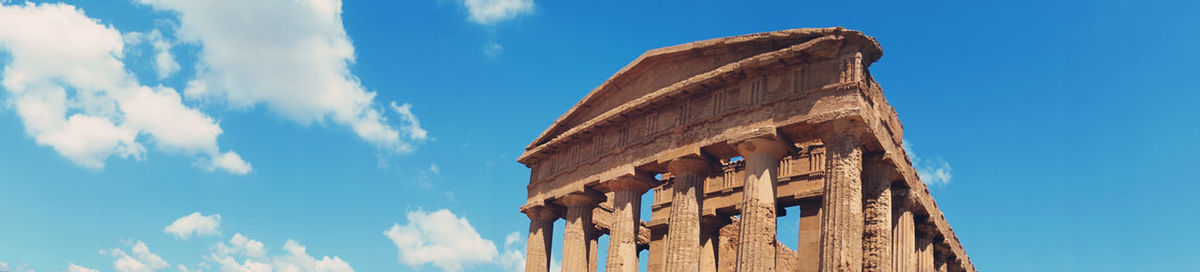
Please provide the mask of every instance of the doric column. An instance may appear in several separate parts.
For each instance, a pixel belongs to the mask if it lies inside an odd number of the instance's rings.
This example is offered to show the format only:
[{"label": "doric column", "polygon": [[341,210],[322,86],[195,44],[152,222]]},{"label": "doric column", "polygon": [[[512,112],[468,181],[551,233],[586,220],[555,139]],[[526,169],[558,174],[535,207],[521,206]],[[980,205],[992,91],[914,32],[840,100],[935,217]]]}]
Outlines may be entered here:
[{"label": "doric column", "polygon": [[554,222],[558,217],[558,213],[551,208],[543,206],[533,206],[522,211],[530,218],[530,224],[527,244],[527,251],[525,272],[548,272],[550,264],[550,254],[552,246],[552,241],[551,237],[553,233]]},{"label": "doric column", "polygon": [[592,230],[589,236],[588,241],[588,254],[589,252],[588,272],[596,272],[598,267],[598,240],[601,234],[598,230]]},{"label": "doric column", "polygon": [[609,239],[609,246],[605,271],[632,272],[637,271],[638,267],[637,244],[637,231],[639,226],[642,194],[651,187],[642,177],[624,176],[608,182],[608,186],[613,192],[614,200]]},{"label": "doric column", "polygon": [[743,190],[743,196],[739,234],[737,271],[748,272],[774,271],[776,248],[776,191],[777,173],[780,161],[787,152],[789,148],[778,140],[763,138],[755,138],[736,144],[737,151],[742,155],[746,162],[746,174]]},{"label": "doric column", "polygon": [[668,220],[666,272],[694,272],[700,270],[701,240],[701,216],[703,197],[703,183],[711,167],[708,161],[696,158],[678,158],[670,161],[667,166],[667,170],[674,176],[673,195]]},{"label": "doric column", "polygon": [[915,272],[915,238],[914,236],[915,228],[913,215],[910,209],[912,201],[907,188],[893,188],[893,204],[894,202],[893,216],[895,223],[893,227],[893,269],[897,272]]},{"label": "doric column", "polygon": [[882,161],[882,156],[875,155],[866,157],[863,166],[863,183],[864,227],[862,248],[863,252],[863,271],[872,272],[892,272],[892,222],[891,165]]},{"label": "doric column", "polygon": [[719,243],[720,229],[731,223],[727,216],[723,217],[702,217],[700,229],[700,240],[701,246],[699,271],[704,272],[717,272],[719,265]]},{"label": "doric column", "polygon": [[820,263],[821,215],[821,202],[817,201],[807,201],[799,204],[800,208],[800,213],[798,237],[797,249],[798,261],[798,267],[797,271],[804,272],[818,272]]},{"label": "doric column", "polygon": [[833,135],[825,139],[827,161],[822,209],[821,272],[862,271],[862,239],[864,219],[862,215],[862,189],[861,185],[862,161],[862,150],[857,139],[848,135]]},{"label": "doric column", "polygon": [[916,229],[916,264],[918,272],[935,272],[934,262],[932,237],[933,239],[933,232],[932,227],[926,224],[919,224]]},{"label": "doric column", "polygon": [[592,219],[593,210],[600,197],[587,193],[571,193],[559,199],[567,209],[566,216],[566,226],[564,231],[563,268],[563,272],[587,272],[589,264],[589,247],[588,238],[594,230]]}]

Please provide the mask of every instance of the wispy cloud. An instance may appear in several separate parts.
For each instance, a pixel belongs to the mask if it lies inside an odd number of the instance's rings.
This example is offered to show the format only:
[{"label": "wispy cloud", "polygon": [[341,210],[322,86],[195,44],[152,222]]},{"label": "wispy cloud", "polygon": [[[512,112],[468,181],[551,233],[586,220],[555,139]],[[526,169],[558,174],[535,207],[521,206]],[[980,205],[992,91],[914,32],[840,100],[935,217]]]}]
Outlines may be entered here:
[{"label": "wispy cloud", "polygon": [[951,184],[952,174],[952,168],[950,164],[939,156],[936,156],[931,159],[927,159],[919,156],[912,150],[910,142],[905,139],[902,146],[912,162],[914,168],[917,170],[921,180],[929,186],[945,186]]},{"label": "wispy cloud", "polygon": [[467,9],[469,15],[468,19],[472,22],[483,25],[489,25],[512,19],[520,15],[534,12],[534,4],[532,0],[460,0],[461,5]]},{"label": "wispy cloud", "polygon": [[[493,30],[492,26],[505,21],[511,20],[525,14],[530,14],[534,12],[535,6],[533,0],[457,0],[458,3],[467,10],[468,15],[467,20],[487,28]],[[483,56],[489,59],[497,59],[502,55],[504,48],[501,44],[497,42],[492,32],[481,50]]]},{"label": "wispy cloud", "polygon": [[188,239],[194,235],[220,235],[219,229],[221,218],[220,214],[214,214],[205,216],[198,212],[195,212],[186,216],[177,219],[171,224],[164,228],[163,231],[174,236],[178,239]]},{"label": "wispy cloud", "polygon": [[67,271],[70,272],[98,272],[98,270],[85,267],[77,265],[73,263],[72,263],[68,265],[68,267]]}]

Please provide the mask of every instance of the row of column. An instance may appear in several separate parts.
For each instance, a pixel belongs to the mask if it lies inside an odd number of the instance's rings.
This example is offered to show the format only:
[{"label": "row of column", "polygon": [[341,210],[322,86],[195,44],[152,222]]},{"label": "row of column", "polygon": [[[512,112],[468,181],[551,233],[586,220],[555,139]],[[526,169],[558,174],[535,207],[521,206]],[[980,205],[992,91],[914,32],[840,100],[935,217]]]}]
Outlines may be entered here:
[{"label": "row of column", "polygon": [[[907,195],[901,191],[893,198],[888,168],[877,155],[865,158],[860,144],[855,138],[842,136],[825,139],[827,163],[821,209],[804,209],[820,211],[819,271],[935,271],[931,235],[917,235]],[[779,164],[790,148],[776,139],[756,138],[737,143],[734,148],[746,161],[736,266],[737,271],[774,271],[776,256],[776,187]],[[708,161],[694,156],[670,160],[666,170],[675,176],[666,244],[665,271],[701,271],[702,259],[714,258],[710,249],[702,250],[714,246],[713,230],[702,230],[703,183],[713,165]],[[651,187],[644,178],[626,176],[608,182],[614,203],[607,263],[607,271],[637,271],[637,232],[639,225],[641,197]],[[591,214],[600,196],[583,193],[572,193],[560,198],[559,203],[566,207],[566,228],[564,232],[563,271],[570,272],[594,271],[596,259],[595,246],[587,243],[595,241],[595,230],[591,222]],[[549,207],[530,207],[524,211],[531,219],[525,271],[549,271],[550,236],[558,213]]]}]

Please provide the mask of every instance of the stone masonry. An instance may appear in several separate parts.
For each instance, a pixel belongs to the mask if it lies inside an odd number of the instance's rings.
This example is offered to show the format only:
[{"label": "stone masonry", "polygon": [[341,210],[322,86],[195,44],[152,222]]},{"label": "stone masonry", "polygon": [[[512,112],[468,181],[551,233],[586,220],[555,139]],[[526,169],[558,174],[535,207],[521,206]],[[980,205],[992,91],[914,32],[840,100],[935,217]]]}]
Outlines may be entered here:
[{"label": "stone masonry", "polygon": [[[555,220],[566,220],[561,238],[563,272],[592,272],[601,261],[609,271],[639,271],[639,252],[645,250],[649,271],[975,271],[972,263],[902,148],[903,128],[868,68],[883,55],[874,38],[841,27],[775,31],[701,41],[647,51],[584,97],[527,146],[518,161],[531,169],[526,203],[520,209],[530,220],[525,271],[548,272],[553,245]],[[799,206],[797,249],[790,249],[778,242],[776,221],[785,216],[783,208]],[[642,220],[642,196],[651,193],[649,222]],[[597,239],[606,234],[610,240],[606,256],[598,255]]]}]

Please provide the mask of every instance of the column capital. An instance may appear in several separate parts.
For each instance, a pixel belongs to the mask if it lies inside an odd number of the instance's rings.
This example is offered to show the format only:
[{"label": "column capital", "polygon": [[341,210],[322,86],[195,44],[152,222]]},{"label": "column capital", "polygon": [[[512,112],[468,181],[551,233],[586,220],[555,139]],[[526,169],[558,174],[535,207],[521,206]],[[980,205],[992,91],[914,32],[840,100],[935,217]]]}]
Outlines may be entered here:
[{"label": "column capital", "polygon": [[789,152],[789,146],[782,141],[776,139],[765,137],[756,137],[739,141],[734,144],[734,146],[737,152],[744,157],[748,157],[754,155],[766,155],[775,158],[781,158]]},{"label": "column capital", "polygon": [[539,205],[535,206],[524,207],[521,212],[527,215],[531,220],[538,221],[551,221],[559,218],[560,213],[559,208],[550,207],[543,205]]},{"label": "column capital", "polygon": [[711,172],[714,164],[710,161],[702,158],[686,157],[672,159],[667,162],[667,171],[675,175],[678,175],[682,173],[693,173],[701,175],[705,175]]},{"label": "column capital", "polygon": [[632,175],[624,175],[611,180],[606,183],[610,191],[617,191],[630,190],[639,193],[643,193],[654,187],[653,182],[650,181],[651,178]]},{"label": "column capital", "polygon": [[839,119],[824,124],[818,129],[822,132],[819,136],[827,148],[836,143],[841,143],[847,141],[851,141],[857,145],[863,137],[870,134],[867,130],[865,124],[858,120],[850,119]]},{"label": "column capital", "polygon": [[601,197],[596,194],[588,192],[573,192],[575,193],[570,193],[559,198],[558,201],[564,206],[571,207],[594,206],[600,201]]}]

